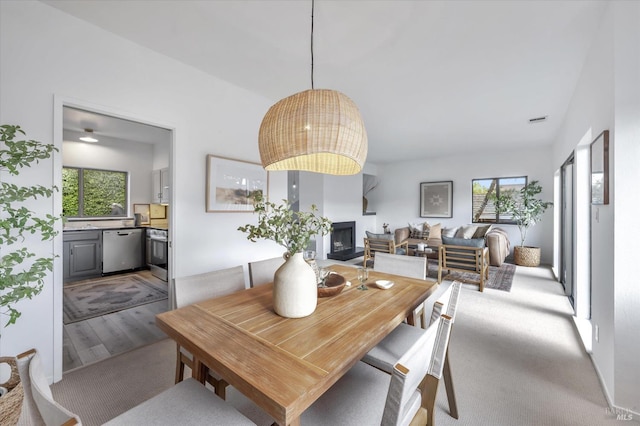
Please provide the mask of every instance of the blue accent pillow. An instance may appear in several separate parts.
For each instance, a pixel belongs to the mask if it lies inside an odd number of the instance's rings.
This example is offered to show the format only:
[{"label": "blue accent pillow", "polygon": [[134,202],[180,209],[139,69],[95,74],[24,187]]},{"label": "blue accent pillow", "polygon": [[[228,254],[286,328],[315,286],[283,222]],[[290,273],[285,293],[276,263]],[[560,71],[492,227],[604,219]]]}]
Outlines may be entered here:
[{"label": "blue accent pillow", "polygon": [[485,242],[484,238],[468,239],[461,238],[447,237],[443,235],[442,238],[442,243],[446,245],[452,245],[470,247],[481,248],[485,246]]}]

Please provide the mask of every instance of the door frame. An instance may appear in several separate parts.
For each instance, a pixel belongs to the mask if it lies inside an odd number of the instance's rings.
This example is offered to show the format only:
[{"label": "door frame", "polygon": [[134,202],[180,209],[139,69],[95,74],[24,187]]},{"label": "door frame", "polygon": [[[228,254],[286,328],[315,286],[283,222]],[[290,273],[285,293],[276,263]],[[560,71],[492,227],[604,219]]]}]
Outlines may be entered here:
[{"label": "door frame", "polygon": [[[63,163],[62,159],[63,129],[63,107],[71,107],[166,129],[172,133],[169,143],[169,177],[171,190],[169,196],[169,205],[173,205],[178,191],[174,181],[175,171],[175,151],[177,127],[175,124],[162,121],[146,116],[142,113],[123,112],[122,109],[100,105],[87,101],[60,95],[54,94],[53,103],[53,144],[58,150],[58,154],[53,156],[53,181],[55,186],[62,189],[62,173]],[[54,287],[53,296],[53,344],[54,364],[53,383],[62,379],[63,363],[63,289],[64,285],[63,272],[63,225],[61,220],[56,223],[57,234],[53,240],[54,261],[52,274]],[[168,246],[169,266],[168,287],[169,295],[173,294],[173,283],[172,274],[174,270],[175,258],[172,247],[172,238],[175,228],[175,214],[170,214],[169,219],[169,239]],[[53,216],[62,217],[62,192],[53,192],[52,203]],[[174,304],[171,296],[168,298],[169,308]]]}]

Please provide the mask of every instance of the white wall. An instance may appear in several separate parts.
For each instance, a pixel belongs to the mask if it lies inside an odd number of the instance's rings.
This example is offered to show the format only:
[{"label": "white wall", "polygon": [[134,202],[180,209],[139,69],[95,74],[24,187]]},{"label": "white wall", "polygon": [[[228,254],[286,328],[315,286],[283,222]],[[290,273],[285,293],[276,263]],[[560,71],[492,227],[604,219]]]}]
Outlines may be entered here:
[{"label": "white wall", "polygon": [[[124,40],[39,2],[32,1],[4,2],[0,3],[0,122],[21,124],[30,138],[62,146],[62,108],[54,99],[72,99],[82,106],[91,106],[113,115],[119,115],[174,130],[171,232],[173,240],[173,276],[187,275],[245,263],[250,260],[280,255],[282,250],[270,242],[251,244],[236,227],[256,220],[251,213],[205,213],[205,160],[207,153],[258,162],[257,135],[262,117],[272,102]],[[57,259],[53,273],[45,278],[45,291],[35,299],[21,302],[18,308],[24,313],[17,325],[2,330],[0,353],[10,355],[35,347],[41,352],[47,375],[59,381],[62,369],[62,263]],[[19,183],[61,184],[60,171],[53,169],[63,162],[58,157],[52,161],[46,161],[18,178]],[[24,243],[43,255],[62,252],[62,235],[53,242],[41,243],[34,238]],[[270,194],[276,199],[286,198],[286,176],[272,172]],[[61,200],[57,198],[53,200],[40,200],[32,206],[38,214],[61,213]]]},{"label": "white wall", "polygon": [[124,172],[128,172],[129,178],[129,203],[128,210],[129,216],[133,216],[132,203],[151,203],[152,188],[151,177],[153,161],[153,145],[128,141],[111,141],[94,144],[72,141],[64,141],[62,149],[62,162],[64,167],[82,167]]},{"label": "white wall", "polygon": [[[530,151],[518,151],[488,152],[481,155],[461,153],[457,156],[425,159],[393,164],[378,165],[378,176],[380,184],[376,191],[380,191],[377,206],[377,221],[380,226],[384,222],[389,223],[391,230],[405,226],[409,223],[420,223],[426,221],[430,224],[441,223],[445,228],[468,224],[472,222],[471,199],[472,179],[500,177],[528,176],[529,181],[538,180],[543,187],[542,198],[548,201],[553,201],[553,171],[549,162],[550,149],[543,148]],[[453,181],[453,218],[421,218],[419,214],[420,195],[419,190],[420,182]],[[552,260],[553,214],[548,210],[544,215],[542,221],[529,230],[526,245],[541,247],[541,263],[550,264]],[[501,225],[509,234],[512,248],[520,243],[520,234],[516,225]]]},{"label": "white wall", "polygon": [[[588,202],[577,206],[577,220],[581,222],[583,213],[590,219],[582,234],[592,232],[591,262],[588,255],[581,254],[582,247],[576,247],[578,270],[589,270],[591,277],[591,323],[599,328],[599,340],[592,336],[593,360],[603,384],[608,400],[617,407],[640,413],[640,357],[640,335],[637,328],[640,323],[640,289],[635,278],[638,226],[637,212],[640,207],[637,197],[637,183],[640,178],[640,123],[638,119],[640,115],[640,2],[610,2],[598,33],[591,48],[562,127],[553,147],[553,165],[558,168],[573,149],[595,139],[605,129],[610,130],[610,205],[590,206]],[[589,187],[588,176],[581,176],[582,181],[577,182],[579,191]],[[588,158],[581,156],[583,162],[589,162]],[[583,275],[580,280],[589,279]],[[589,165],[581,164],[584,169]]]}]

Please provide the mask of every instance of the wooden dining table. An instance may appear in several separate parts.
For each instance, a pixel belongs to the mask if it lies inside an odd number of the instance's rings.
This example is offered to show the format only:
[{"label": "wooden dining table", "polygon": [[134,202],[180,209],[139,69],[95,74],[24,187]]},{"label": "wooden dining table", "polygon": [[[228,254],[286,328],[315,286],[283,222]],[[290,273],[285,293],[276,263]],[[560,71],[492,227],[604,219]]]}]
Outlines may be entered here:
[{"label": "wooden dining table", "polygon": [[[411,322],[414,309],[438,287],[436,282],[370,271],[365,290],[358,289],[357,268],[332,264],[329,268],[352,283],[336,296],[318,299],[317,309],[307,317],[294,319],[281,317],[274,312],[272,300],[272,284],[260,286],[156,315],[156,322],[159,328],[194,356],[193,376],[200,380],[209,368],[264,410],[280,425],[299,425],[302,413],[369,351],[406,318]],[[382,279],[394,281],[394,286],[385,290],[377,288],[374,283]]]}]

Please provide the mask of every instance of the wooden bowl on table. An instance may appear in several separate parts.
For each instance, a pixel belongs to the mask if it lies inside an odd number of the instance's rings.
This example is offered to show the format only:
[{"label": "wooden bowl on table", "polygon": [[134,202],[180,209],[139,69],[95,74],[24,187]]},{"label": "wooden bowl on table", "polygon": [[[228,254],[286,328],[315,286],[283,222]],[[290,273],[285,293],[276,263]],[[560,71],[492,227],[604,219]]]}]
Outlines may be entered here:
[{"label": "wooden bowl on table", "polygon": [[324,282],[325,286],[321,287],[319,286],[317,291],[318,297],[329,297],[334,296],[338,294],[342,291],[346,284],[346,280],[343,276],[336,273],[331,273],[325,278]]}]

